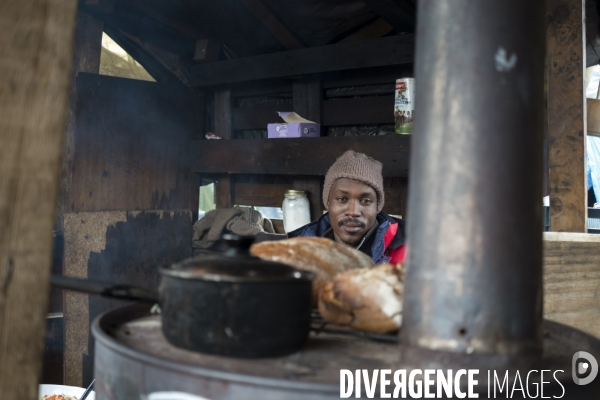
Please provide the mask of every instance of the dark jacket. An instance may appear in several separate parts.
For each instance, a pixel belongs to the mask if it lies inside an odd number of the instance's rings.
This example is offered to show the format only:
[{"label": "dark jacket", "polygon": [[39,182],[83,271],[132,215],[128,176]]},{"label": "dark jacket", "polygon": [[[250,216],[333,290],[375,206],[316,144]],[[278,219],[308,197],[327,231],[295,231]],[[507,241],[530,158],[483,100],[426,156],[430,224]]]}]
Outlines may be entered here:
[{"label": "dark jacket", "polygon": [[[404,262],[406,250],[405,241],[405,223],[403,220],[394,218],[383,212],[379,212],[376,218],[376,223],[372,229],[367,233],[366,238],[359,246],[359,250],[369,255],[376,264],[388,262],[395,264],[399,262]],[[332,237],[331,225],[328,212],[316,221],[288,233],[287,238],[300,237]]]}]

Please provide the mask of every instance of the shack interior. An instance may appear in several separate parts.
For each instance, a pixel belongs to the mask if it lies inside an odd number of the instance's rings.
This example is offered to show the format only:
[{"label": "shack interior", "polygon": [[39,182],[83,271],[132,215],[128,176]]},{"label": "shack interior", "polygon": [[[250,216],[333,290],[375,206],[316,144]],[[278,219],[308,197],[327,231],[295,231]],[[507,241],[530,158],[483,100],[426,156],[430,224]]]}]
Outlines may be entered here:
[{"label": "shack interior", "polygon": [[[393,107],[396,78],[413,77],[416,23],[416,0],[219,0],[80,0],[77,7],[64,144],[54,232],[52,273],[153,287],[159,283],[156,267],[192,256],[192,225],[198,219],[199,187],[215,182],[215,207],[247,206],[280,207],[286,189],[307,190],[313,221],[324,212],[321,193],[324,174],[335,158],[348,148],[364,152],[383,163],[387,213],[406,217],[411,135],[395,135]],[[550,232],[544,237],[544,316],[600,337],[600,308],[598,304],[600,238],[588,234],[585,183],[585,69],[600,62],[599,16],[596,1],[550,0],[548,4],[547,61],[547,120],[544,195],[550,195]],[[124,303],[53,289],[50,301],[42,382],[86,387],[93,378],[93,339],[88,331],[95,317]],[[101,40],[104,32],[148,72],[155,82],[100,75]],[[318,139],[267,139],[266,124],[278,121],[277,111],[293,111],[323,126]],[[0,320],[0,328],[9,332],[8,312]],[[221,140],[207,140],[206,133],[215,133]],[[0,306],[5,306],[4,294],[0,295]],[[275,221],[278,232],[282,222]]]}]

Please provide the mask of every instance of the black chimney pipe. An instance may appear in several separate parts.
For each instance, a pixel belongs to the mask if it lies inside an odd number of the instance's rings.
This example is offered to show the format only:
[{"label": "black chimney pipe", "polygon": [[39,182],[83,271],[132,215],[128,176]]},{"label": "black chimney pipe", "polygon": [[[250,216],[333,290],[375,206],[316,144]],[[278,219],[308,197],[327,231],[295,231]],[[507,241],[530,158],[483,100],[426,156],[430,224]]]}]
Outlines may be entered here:
[{"label": "black chimney pipe", "polygon": [[545,21],[545,1],[518,1],[419,0],[415,70],[417,112],[412,143],[408,230],[408,259],[401,341],[406,357],[416,350],[489,357],[512,363],[526,359],[533,362],[540,359],[542,351],[542,147],[544,107]]}]

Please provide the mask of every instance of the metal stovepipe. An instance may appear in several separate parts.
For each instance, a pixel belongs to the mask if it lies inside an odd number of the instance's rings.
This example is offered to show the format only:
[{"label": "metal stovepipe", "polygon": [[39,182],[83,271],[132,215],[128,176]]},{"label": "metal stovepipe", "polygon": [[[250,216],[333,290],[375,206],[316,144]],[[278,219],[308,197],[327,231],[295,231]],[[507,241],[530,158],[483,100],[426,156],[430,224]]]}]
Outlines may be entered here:
[{"label": "metal stovepipe", "polygon": [[417,112],[412,142],[408,229],[408,267],[405,285],[405,307],[400,338],[404,348],[477,355],[537,359],[542,351],[542,147],[544,108],[545,1],[506,0],[502,1],[420,0],[418,4],[418,20],[415,71]]}]

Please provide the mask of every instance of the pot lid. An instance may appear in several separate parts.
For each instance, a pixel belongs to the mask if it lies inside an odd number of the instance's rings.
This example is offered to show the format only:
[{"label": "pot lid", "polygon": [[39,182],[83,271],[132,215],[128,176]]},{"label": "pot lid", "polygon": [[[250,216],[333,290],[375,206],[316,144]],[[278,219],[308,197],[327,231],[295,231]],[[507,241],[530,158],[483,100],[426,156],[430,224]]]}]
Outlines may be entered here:
[{"label": "pot lid", "polygon": [[234,282],[240,283],[245,282],[261,283],[266,282],[288,282],[311,281],[316,277],[312,272],[298,270],[290,266],[270,261],[266,261],[252,255],[249,250],[255,238],[251,236],[240,236],[226,233],[223,238],[229,249],[221,255],[209,256],[201,256],[187,259],[168,267],[160,268],[161,275],[187,279],[194,279],[207,281]]}]

